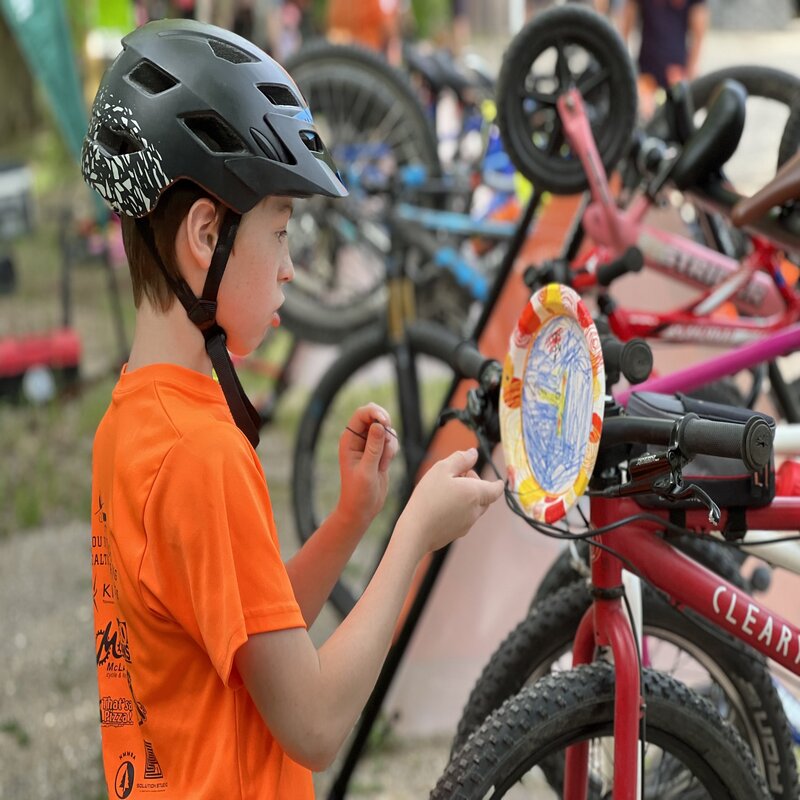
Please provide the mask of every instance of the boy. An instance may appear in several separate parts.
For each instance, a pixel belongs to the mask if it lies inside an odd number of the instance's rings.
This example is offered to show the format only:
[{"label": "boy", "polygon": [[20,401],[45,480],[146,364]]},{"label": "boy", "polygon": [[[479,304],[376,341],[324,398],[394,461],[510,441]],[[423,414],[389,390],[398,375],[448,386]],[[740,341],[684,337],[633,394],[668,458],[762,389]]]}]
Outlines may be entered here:
[{"label": "boy", "polygon": [[336,509],[292,561],[282,564],[264,476],[253,446],[258,441],[249,405],[234,375],[227,352],[249,353],[278,319],[282,285],[293,276],[285,235],[294,196],[346,194],[299,91],[282,68],[244,39],[207,24],[166,20],[148,24],[125,37],[123,51],[106,73],[96,98],[82,157],[83,176],[120,213],[137,311],[133,348],[94,440],[92,554],[98,676],[105,774],[111,798],[312,798],[311,770],[325,769],[344,740],[374,685],[413,573],[422,556],[464,534],[502,490],[502,483],[481,481],[472,469],[475,451],[458,452],[433,466],[421,481],[398,522],[384,559],[357,607],[318,651],[306,633],[348,558],[387,495],[387,467],[397,451],[387,412],[373,403],[356,410],[340,442],[342,496]]}]

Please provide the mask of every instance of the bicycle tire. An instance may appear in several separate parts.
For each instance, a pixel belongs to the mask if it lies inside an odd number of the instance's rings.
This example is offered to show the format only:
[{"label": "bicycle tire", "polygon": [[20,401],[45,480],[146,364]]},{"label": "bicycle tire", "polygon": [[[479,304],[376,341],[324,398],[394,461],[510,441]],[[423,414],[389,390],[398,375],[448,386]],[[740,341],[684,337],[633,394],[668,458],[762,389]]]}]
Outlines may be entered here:
[{"label": "bicycle tire", "polygon": [[[489,716],[451,760],[431,794],[431,800],[485,800],[504,796],[508,789],[516,790],[515,799],[524,791],[518,779],[540,764],[546,779],[530,787],[537,799],[546,796],[541,793],[555,783],[557,797],[564,761],[557,755],[569,746],[595,736],[613,736],[614,694],[614,667],[601,662],[546,677],[532,687],[526,687]],[[642,764],[642,796],[646,798],[680,797],[684,800],[708,800],[769,798],[768,791],[747,747],[729,725],[724,723],[711,705],[670,676],[645,669],[642,676],[646,710],[645,739],[648,750]],[[590,799],[610,798],[612,788],[601,782],[604,776],[590,774]],[[675,787],[675,782],[690,775],[700,782],[691,786]],[[666,769],[666,786],[653,771],[658,767]],[[661,748],[666,757],[659,760],[653,748]],[[682,773],[675,775],[677,766],[685,767]]]},{"label": "bicycle tire", "polygon": [[800,92],[799,92],[793,103],[782,136],[779,148],[778,165],[779,167],[797,153],[800,148]]},{"label": "bicycle tire", "polygon": [[[293,511],[296,531],[301,542],[307,541],[333,507],[339,492],[338,482],[331,480],[331,473],[338,475],[335,445],[350,414],[361,403],[375,400],[387,406],[404,450],[409,450],[404,438],[405,420],[398,418],[396,407],[394,364],[391,347],[384,327],[375,326],[348,340],[337,359],[332,363],[311,393],[300,420],[295,445],[291,483]],[[404,458],[416,458],[415,453],[401,452],[390,468],[390,492],[383,510],[365,535],[345,571],[331,593],[330,602],[343,618],[350,611],[374,572],[396,519],[412,488]],[[439,411],[452,382],[453,371],[446,364],[446,353],[437,351],[412,325],[406,330],[416,372],[425,372],[422,409],[427,429],[432,430]],[[317,477],[326,474],[324,489]],[[426,442],[420,442],[416,444],[422,450]]]},{"label": "bicycle tire", "polygon": [[[790,733],[783,708],[763,658],[726,634],[709,635],[709,625],[695,624],[693,616],[680,614],[658,598],[653,589],[643,585],[643,632],[649,642],[664,641],[691,654],[715,682],[713,695],[732,711],[737,728],[751,748],[762,772],[768,776],[773,798],[788,800],[798,797],[797,770]],[[493,654],[471,692],[458,725],[453,747],[454,752],[462,746],[485,718],[528,683],[545,674],[560,656],[569,650],[577,626],[591,602],[590,589],[581,581],[570,584],[543,599],[509,635]]]},{"label": "bicycle tire", "polygon": [[[306,98],[328,146],[348,182],[346,170],[355,168],[350,158],[340,155],[346,146],[367,148],[370,137],[377,137],[387,150],[393,169],[412,163],[424,166],[431,177],[441,173],[436,139],[423,107],[403,74],[377,55],[357,46],[335,44],[321,40],[308,43],[284,64]],[[345,233],[338,238],[329,214],[338,207],[327,198],[312,198],[297,202],[289,238],[296,279],[286,286],[282,317],[289,330],[302,338],[324,343],[335,343],[381,318],[386,306],[385,261],[371,249],[348,240]],[[361,201],[353,196],[341,202],[353,204]],[[368,157],[358,168],[374,166]],[[388,120],[393,122],[382,134]]]},{"label": "bicycle tire", "polygon": [[[557,112],[540,92],[534,101],[528,83],[535,60],[558,44],[565,53],[569,46],[580,48],[590,56],[590,65],[579,78],[592,78],[590,71],[595,69],[594,78],[606,71],[609,76],[586,92],[584,99],[590,114],[591,127],[601,159],[607,171],[612,170],[628,146],[636,119],[637,97],[634,73],[630,58],[619,35],[607,20],[591,10],[573,4],[546,10],[529,22],[512,41],[505,54],[497,84],[498,123],[506,150],[517,169],[538,188],[557,194],[572,194],[584,191],[589,186],[582,164],[565,145]],[[524,106],[527,101],[536,104],[533,110],[540,115],[540,129],[534,131],[530,117]],[[548,153],[537,145],[550,125],[548,145],[554,152]],[[559,80],[558,92],[550,94],[551,99],[564,89]],[[570,72],[570,81],[576,77]]]}]

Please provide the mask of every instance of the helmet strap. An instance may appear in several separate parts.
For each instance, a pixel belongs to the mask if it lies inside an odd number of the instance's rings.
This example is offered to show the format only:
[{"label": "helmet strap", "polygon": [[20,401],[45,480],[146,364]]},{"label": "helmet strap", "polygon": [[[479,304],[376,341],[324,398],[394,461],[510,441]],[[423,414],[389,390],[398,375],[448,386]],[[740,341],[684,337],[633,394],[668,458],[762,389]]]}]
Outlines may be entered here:
[{"label": "helmet strap", "polygon": [[259,442],[260,416],[247,397],[235,371],[226,344],[226,333],[216,320],[217,295],[241,218],[237,212],[227,209],[221,225],[217,241],[201,296],[197,298],[184,279],[170,274],[160,257],[149,221],[146,217],[136,220],[137,229],[170,287],[184,307],[190,320],[199,328],[204,337],[206,350],[210,358],[234,421],[255,449]]}]

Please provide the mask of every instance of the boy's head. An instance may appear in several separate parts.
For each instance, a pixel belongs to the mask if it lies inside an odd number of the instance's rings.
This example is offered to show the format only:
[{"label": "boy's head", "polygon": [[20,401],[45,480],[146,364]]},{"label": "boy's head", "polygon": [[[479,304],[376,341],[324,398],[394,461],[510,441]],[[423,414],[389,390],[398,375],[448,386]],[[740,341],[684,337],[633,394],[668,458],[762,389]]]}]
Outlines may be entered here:
[{"label": "boy's head", "polygon": [[209,197],[241,216],[267,195],[305,196],[319,194],[338,197],[346,194],[329,154],[315,130],[306,102],[287,72],[271,58],[243,38],[219,28],[191,20],[157,20],[134,31],[123,40],[123,50],[107,71],[97,92],[82,153],[83,176],[122,217],[124,242],[131,266],[136,304],[146,297],[157,308],[167,310],[175,293],[162,268],[152,257],[148,228],[167,274],[177,278],[173,240],[183,218],[198,198]]},{"label": "boy's head", "polygon": [[[145,297],[156,309],[167,310],[176,295],[193,323],[201,331],[235,421],[255,446],[258,415],[246,399],[234,373],[227,350],[244,351],[256,344],[260,315],[269,319],[282,298],[280,283],[292,277],[284,230],[259,231],[249,220],[257,216],[265,229],[281,225],[276,200],[320,194],[340,198],[347,193],[317,132],[303,96],[284,69],[250,42],[221,28],[189,20],[159,20],[139,28],[123,39],[123,50],[107,70],[96,95],[80,161],[84,177],[122,217],[126,251],[131,262],[137,306]],[[218,316],[217,295],[236,238],[244,267],[225,282],[233,289],[222,296],[231,298]],[[237,302],[252,324],[239,325]],[[224,328],[226,322],[237,324],[229,341]],[[262,261],[269,276],[257,273]],[[261,292],[258,302],[252,301],[252,292]],[[245,214],[240,240],[236,233]]]}]

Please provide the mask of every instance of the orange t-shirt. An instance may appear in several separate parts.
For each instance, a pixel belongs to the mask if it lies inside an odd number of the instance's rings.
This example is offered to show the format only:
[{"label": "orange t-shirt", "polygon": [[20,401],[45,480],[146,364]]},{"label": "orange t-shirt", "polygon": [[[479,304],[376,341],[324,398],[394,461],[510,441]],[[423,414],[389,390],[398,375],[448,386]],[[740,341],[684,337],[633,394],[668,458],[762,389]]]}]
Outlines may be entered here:
[{"label": "orange t-shirt", "polygon": [[209,376],[164,363],[122,374],[95,438],[93,457],[92,569],[96,648],[104,769],[110,797],[156,800],[313,798],[312,774],[287,756],[266,727],[234,667],[234,654],[252,633],[306,626],[282,562],[265,479],[256,453],[233,422],[220,388]]},{"label": "orange t-shirt", "polygon": [[327,28],[329,36],[335,40],[354,41],[376,50],[383,50],[397,23],[399,9],[397,0],[329,0],[327,16]]}]

